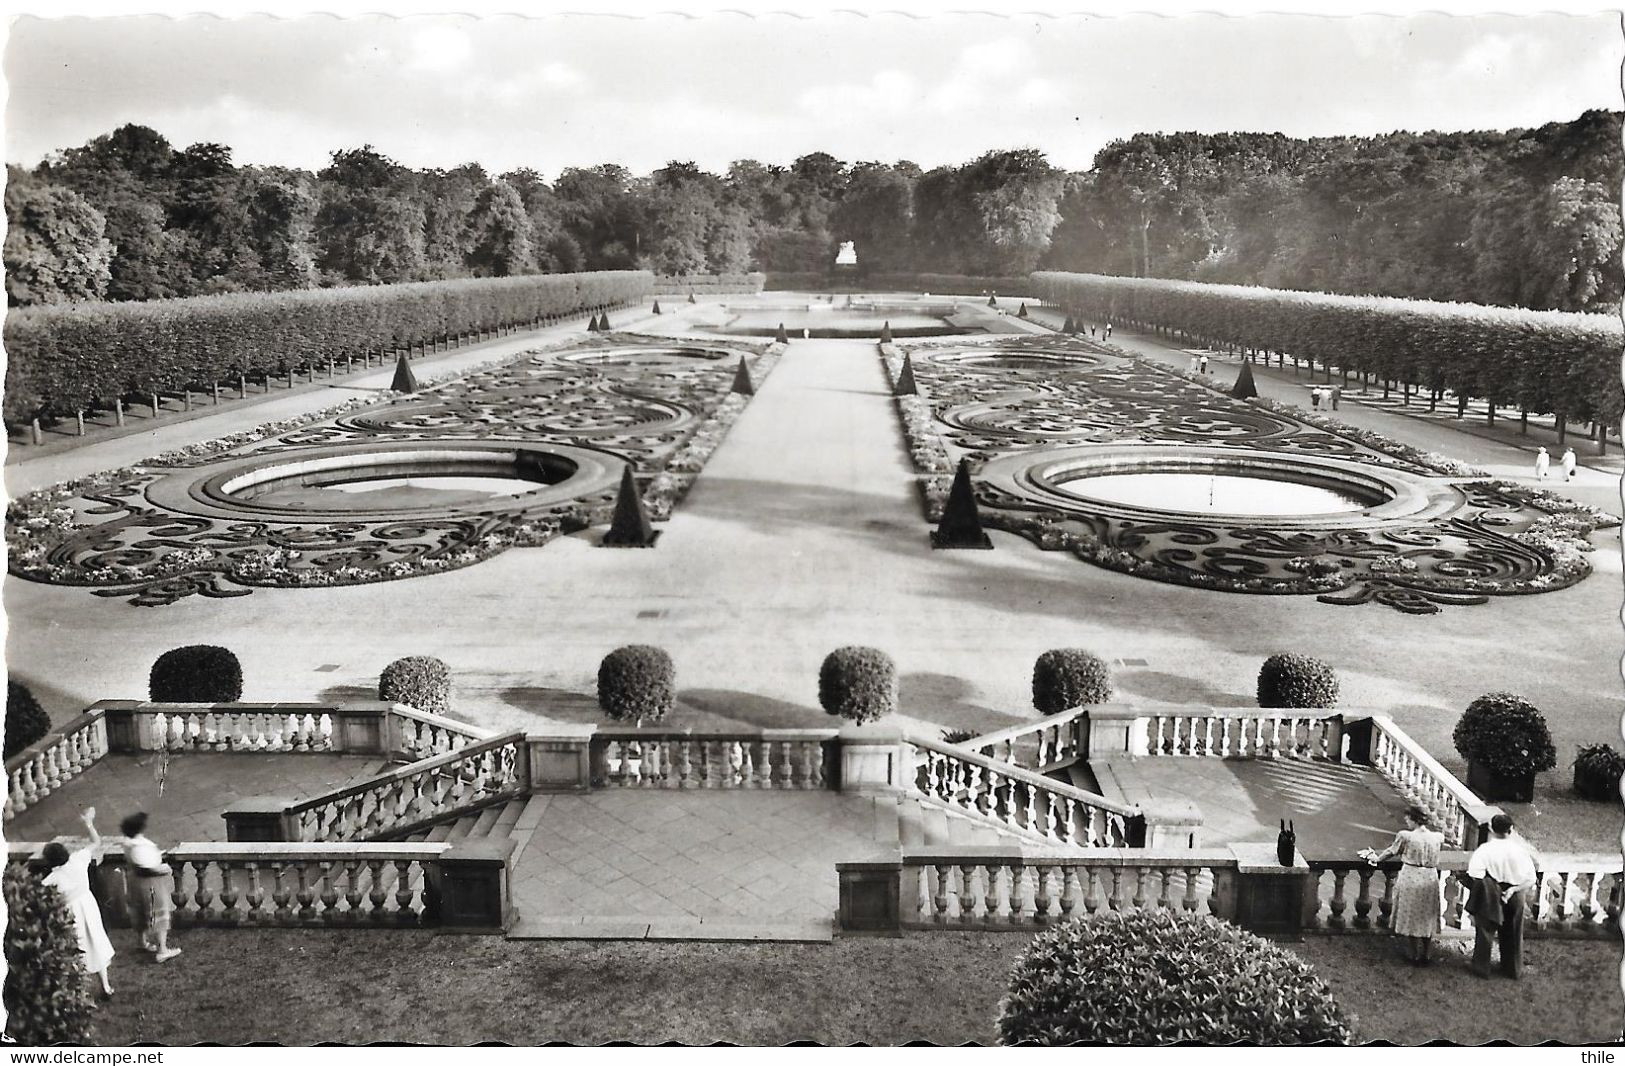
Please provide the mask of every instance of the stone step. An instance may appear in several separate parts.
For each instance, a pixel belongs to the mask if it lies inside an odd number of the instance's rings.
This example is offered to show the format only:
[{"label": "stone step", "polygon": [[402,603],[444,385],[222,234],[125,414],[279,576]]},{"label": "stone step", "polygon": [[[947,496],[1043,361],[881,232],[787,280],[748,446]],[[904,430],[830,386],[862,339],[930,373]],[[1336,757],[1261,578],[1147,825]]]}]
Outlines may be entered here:
[{"label": "stone step", "polygon": [[453,823],[448,834],[444,839],[448,842],[453,842],[467,838],[473,826],[478,819],[478,814],[474,815],[464,815]]},{"label": "stone step", "polygon": [[478,812],[472,825],[469,830],[467,835],[469,839],[475,839],[489,837],[502,814],[504,805],[492,805]]},{"label": "stone step", "polygon": [[506,837],[510,835],[524,810],[530,797],[511,800],[502,806],[499,816],[492,828],[489,835],[496,837]]}]

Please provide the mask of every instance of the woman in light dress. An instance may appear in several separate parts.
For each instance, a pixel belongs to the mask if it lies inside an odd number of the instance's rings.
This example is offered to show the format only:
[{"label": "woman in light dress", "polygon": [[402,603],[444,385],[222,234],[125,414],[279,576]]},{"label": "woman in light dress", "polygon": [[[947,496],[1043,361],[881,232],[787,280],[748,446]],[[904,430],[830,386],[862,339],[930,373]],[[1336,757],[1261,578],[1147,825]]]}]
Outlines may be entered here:
[{"label": "woman in light dress", "polygon": [[1369,849],[1362,853],[1369,864],[1374,866],[1397,855],[1403,864],[1394,889],[1391,928],[1395,935],[1405,938],[1405,957],[1414,965],[1426,965],[1431,962],[1432,939],[1441,931],[1441,906],[1439,890],[1439,855],[1445,842],[1443,834],[1428,827],[1428,817],[1420,807],[1412,806],[1405,813],[1407,828],[1397,833],[1392,843],[1380,852]]},{"label": "woman in light dress", "polygon": [[85,971],[99,977],[104,995],[111,996],[113,992],[109,976],[109,967],[115,952],[105,930],[99,905],[92,893],[89,881],[89,866],[98,860],[97,851],[102,841],[94,824],[94,807],[85,809],[82,816],[91,843],[70,853],[63,844],[53,841],[43,848],[42,858],[50,870],[42,883],[59,891],[73,919]]}]

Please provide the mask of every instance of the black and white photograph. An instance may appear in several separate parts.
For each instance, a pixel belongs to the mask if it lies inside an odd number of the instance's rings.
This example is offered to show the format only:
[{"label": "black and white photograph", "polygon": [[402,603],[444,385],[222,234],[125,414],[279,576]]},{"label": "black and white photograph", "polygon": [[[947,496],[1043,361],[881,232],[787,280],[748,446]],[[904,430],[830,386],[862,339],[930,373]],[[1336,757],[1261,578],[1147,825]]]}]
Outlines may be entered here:
[{"label": "black and white photograph", "polygon": [[1622,11],[993,10],[652,7],[140,13],[12,2],[4,28],[5,554],[4,1042],[18,1047],[247,1045],[1244,1046],[1609,1045],[1622,1037],[1623,561]]}]

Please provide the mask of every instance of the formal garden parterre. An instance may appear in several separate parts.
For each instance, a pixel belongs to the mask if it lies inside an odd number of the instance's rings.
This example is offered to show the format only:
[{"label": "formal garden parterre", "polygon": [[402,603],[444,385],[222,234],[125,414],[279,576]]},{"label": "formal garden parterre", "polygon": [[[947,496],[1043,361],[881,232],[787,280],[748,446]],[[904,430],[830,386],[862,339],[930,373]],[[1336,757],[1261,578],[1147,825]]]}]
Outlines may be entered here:
[{"label": "formal garden parterre", "polygon": [[[634,470],[645,506],[658,518],[667,517],[748,400],[733,387],[741,361],[757,381],[771,371],[778,345],[721,340],[670,345],[632,334],[603,335],[510,359],[408,395],[351,400],[306,419],[270,424],[21,497],[7,509],[12,573],[35,581],[91,587],[95,595],[125,597],[137,605],[162,605],[191,595],[244,596],[253,588],[348,585],[456,569],[516,546],[532,546],[609,519],[623,467]],[[389,491],[389,482],[450,476],[451,489]],[[383,492],[344,492],[356,483],[386,485]],[[486,481],[507,483],[510,490],[482,491]]]},{"label": "formal garden parterre", "polygon": [[[1025,337],[976,342],[884,345],[883,350],[931,518],[939,517],[950,471],[962,459],[973,464],[984,523],[1124,573],[1195,587],[1261,594],[1315,594],[1323,603],[1381,603],[1409,613],[1436,613],[1441,606],[1483,604],[1491,597],[1563,589],[1589,574],[1590,532],[1619,523],[1616,517],[1546,492],[1491,479],[1463,464],[1270,401],[1236,399],[1194,374],[1182,374],[1105,344],[1074,337]],[[1342,512],[1267,515],[1213,513],[1167,505],[1137,505],[1089,496],[1093,476],[1159,471],[1238,476],[1333,487],[1354,501]]]}]

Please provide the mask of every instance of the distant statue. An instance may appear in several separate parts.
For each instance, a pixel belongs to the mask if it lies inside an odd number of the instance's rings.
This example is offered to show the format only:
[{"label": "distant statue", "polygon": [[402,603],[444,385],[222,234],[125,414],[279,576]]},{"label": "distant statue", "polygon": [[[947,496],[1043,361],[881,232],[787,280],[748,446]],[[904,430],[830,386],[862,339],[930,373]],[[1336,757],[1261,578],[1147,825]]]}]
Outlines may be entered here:
[{"label": "distant statue", "polygon": [[844,241],[841,245],[835,260],[836,266],[845,266],[856,265],[858,261],[854,241]]}]

